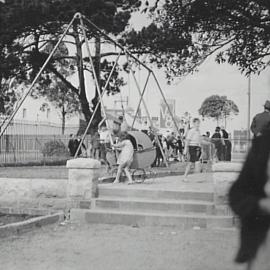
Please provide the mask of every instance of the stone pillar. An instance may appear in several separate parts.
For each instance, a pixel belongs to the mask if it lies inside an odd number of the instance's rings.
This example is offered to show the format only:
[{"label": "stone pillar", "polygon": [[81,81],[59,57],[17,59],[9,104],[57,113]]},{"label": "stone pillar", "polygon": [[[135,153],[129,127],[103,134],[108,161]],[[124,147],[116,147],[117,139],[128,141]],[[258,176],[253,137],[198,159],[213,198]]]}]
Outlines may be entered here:
[{"label": "stone pillar", "polygon": [[69,202],[70,208],[76,208],[80,207],[80,204],[83,203],[88,202],[87,208],[89,208],[91,204],[91,199],[97,197],[98,189],[97,190],[98,180],[100,173],[101,164],[98,160],[87,158],[76,158],[78,159],[68,160],[66,166],[68,169],[68,176],[67,195]]},{"label": "stone pillar", "polygon": [[214,164],[213,165],[213,172],[212,172],[214,188],[214,198],[215,206],[219,214],[229,215],[233,214],[228,204],[228,192],[232,184],[237,178],[242,167],[242,163],[226,162],[218,162]]}]

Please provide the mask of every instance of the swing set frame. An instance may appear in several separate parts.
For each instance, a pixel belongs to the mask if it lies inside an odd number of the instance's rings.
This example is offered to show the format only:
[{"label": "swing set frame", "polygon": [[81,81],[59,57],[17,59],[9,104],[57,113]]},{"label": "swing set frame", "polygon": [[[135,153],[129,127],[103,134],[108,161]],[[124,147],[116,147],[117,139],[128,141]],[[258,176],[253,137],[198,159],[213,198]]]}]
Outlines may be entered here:
[{"label": "swing set frame", "polygon": [[[129,71],[131,74],[135,83],[140,98],[135,114],[131,128],[133,128],[140,109],[141,104],[143,104],[151,129],[154,130],[154,126],[146,103],[144,97],[150,77],[154,79],[158,89],[172,119],[174,125],[180,136],[178,127],[173,114],[167,101],[154,71],[119,43],[113,39],[102,30],[86,17],[80,13],[76,13],[67,26],[49,55],[27,90],[19,101],[13,113],[9,116],[7,120],[3,122],[0,128],[0,138],[1,138],[27,97],[31,94],[34,86],[59,46],[67,34],[69,30],[75,21],[76,20],[80,20],[78,25],[82,31],[82,35],[85,42],[86,49],[91,67],[95,84],[99,98],[98,102],[94,109],[83,135],[74,157],[77,158],[79,150],[82,146],[83,142],[92,123],[100,105],[104,118],[100,121],[105,121],[107,128],[111,130],[109,124],[103,100],[103,97],[108,87],[114,71],[118,63],[120,56],[125,56],[129,67]],[[95,30],[99,35],[107,40],[120,50],[112,67],[103,89],[100,88],[92,57],[88,38],[85,30],[90,28]],[[146,80],[142,89],[141,88],[135,76],[135,72],[132,68],[133,61],[134,62],[143,67],[148,72]],[[168,168],[168,163],[164,152],[156,132],[154,132],[155,138],[161,150],[162,155],[166,165]],[[110,142],[113,144],[112,138],[110,133]]]}]

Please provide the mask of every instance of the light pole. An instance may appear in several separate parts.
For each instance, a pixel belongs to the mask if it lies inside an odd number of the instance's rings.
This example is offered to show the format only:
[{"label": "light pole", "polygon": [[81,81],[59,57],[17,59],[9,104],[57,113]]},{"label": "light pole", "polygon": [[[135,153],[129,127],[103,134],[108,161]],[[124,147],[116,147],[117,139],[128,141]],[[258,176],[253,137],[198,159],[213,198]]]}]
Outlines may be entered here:
[{"label": "light pole", "polygon": [[248,115],[247,120],[248,118],[247,123],[247,135],[248,145],[250,141],[250,120],[251,104],[251,76],[249,73],[248,82],[248,113],[247,117]]}]

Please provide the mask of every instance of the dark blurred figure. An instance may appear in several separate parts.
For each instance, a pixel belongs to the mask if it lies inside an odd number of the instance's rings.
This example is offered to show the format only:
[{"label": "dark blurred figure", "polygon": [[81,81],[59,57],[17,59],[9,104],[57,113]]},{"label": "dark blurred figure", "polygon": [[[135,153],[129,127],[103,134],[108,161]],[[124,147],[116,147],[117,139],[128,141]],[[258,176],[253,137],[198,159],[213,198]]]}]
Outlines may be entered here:
[{"label": "dark blurred figure", "polygon": [[68,147],[70,155],[70,156],[74,157],[76,152],[75,145],[75,139],[73,134],[70,134],[70,138],[68,143]]},{"label": "dark blurred figure", "polygon": [[[75,150],[74,157],[76,153],[76,152],[80,145],[81,141],[82,140],[80,135],[77,135],[74,141],[74,146]],[[79,150],[78,151],[78,155],[76,156],[80,156],[82,153],[82,147],[86,152],[86,148],[83,142]]]},{"label": "dark blurred figure", "polygon": [[222,143],[221,138],[220,127],[216,127],[215,132],[212,136],[212,141],[215,146],[216,154],[218,160],[221,161],[222,159]]},{"label": "dark blurred figure", "polygon": [[100,157],[100,151],[99,153],[100,145],[100,136],[98,132],[96,131],[92,137],[92,152],[91,154],[92,158],[97,159],[101,158]]},{"label": "dark blurred figure", "polygon": [[153,144],[156,149],[156,156],[155,160],[153,164],[153,166],[157,167],[161,166],[161,165],[163,162],[163,157],[162,152],[160,146],[162,146],[162,136],[160,135],[158,136],[159,144],[156,138],[153,143]]},{"label": "dark blurred figure", "polygon": [[270,151],[270,130],[268,129],[263,131],[261,136],[255,138],[242,170],[238,178],[229,191],[229,199],[230,205],[235,213],[239,216],[240,222],[240,247],[235,260],[239,263],[247,263],[247,270],[265,270],[270,269],[270,262],[269,258],[270,252],[270,236],[269,232],[270,224],[270,161],[269,157]]},{"label": "dark blurred figure", "polygon": [[221,128],[222,140],[223,138],[222,143],[222,160],[227,161],[231,161],[231,155],[232,145],[230,140],[229,139],[229,135],[227,131],[226,131],[224,127]]},{"label": "dark blurred figure", "polygon": [[264,108],[264,112],[258,114],[253,118],[251,126],[251,130],[255,137],[261,135],[262,131],[270,122],[270,102],[268,99],[265,103]]},{"label": "dark blurred figure", "polygon": [[176,145],[176,153],[178,157],[178,159],[180,162],[184,161],[183,154],[183,145],[182,140],[180,136],[177,136]]}]

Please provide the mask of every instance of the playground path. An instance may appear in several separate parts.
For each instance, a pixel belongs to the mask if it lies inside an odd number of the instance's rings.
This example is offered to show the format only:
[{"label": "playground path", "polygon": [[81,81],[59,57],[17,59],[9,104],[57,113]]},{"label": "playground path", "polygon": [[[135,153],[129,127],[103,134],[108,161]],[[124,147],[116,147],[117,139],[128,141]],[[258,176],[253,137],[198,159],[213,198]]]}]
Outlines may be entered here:
[{"label": "playground path", "polygon": [[143,227],[143,228],[123,226],[67,224],[63,226],[59,225],[47,226],[19,236],[1,239],[0,250],[1,269],[12,270],[56,270],[87,270],[91,269],[100,270],[197,270],[203,269],[212,270],[243,270],[244,268],[234,264],[233,260],[237,247],[238,232],[234,230],[189,230],[183,230],[166,227]]},{"label": "playground path", "polygon": [[[0,170],[0,178],[28,178],[47,179],[67,179],[68,177],[68,171],[66,167],[67,166],[24,166],[22,167],[1,167]],[[152,168],[150,169],[155,172],[172,170],[173,171],[179,171],[183,173],[185,167],[185,163],[176,162],[169,165],[171,166],[168,168],[164,167]]]}]

